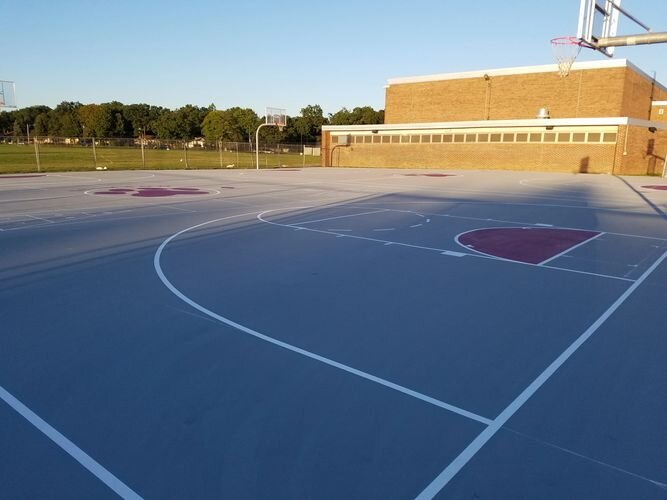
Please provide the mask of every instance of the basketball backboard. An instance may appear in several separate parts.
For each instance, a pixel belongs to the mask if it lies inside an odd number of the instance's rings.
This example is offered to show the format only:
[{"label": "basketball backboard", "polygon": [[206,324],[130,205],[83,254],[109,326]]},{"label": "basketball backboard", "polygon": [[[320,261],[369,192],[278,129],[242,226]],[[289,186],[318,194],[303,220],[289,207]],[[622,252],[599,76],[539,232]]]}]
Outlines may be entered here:
[{"label": "basketball backboard", "polygon": [[[580,7],[577,37],[582,46],[596,50],[607,56],[612,58],[615,46],[628,46],[644,44],[662,43],[667,42],[667,33],[652,32],[651,28],[626,9],[625,6],[621,7],[621,0],[580,0]],[[625,22],[632,21],[630,34],[637,28],[644,31],[637,34],[619,35],[619,23],[622,17]]]},{"label": "basketball backboard", "polygon": [[16,108],[15,90],[15,86],[14,82],[10,81],[4,81],[0,80],[0,108]]},{"label": "basketball backboard", "polygon": [[265,125],[271,125],[281,127],[285,127],[287,118],[286,109],[278,108],[266,107],[266,116]]}]

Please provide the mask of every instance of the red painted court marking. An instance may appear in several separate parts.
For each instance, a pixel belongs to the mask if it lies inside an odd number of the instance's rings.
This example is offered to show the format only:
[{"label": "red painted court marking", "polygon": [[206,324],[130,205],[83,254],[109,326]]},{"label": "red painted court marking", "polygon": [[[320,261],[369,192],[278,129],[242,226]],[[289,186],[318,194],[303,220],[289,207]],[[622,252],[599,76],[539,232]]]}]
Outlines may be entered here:
[{"label": "red painted court marking", "polygon": [[211,194],[210,192],[199,188],[187,188],[151,187],[140,187],[138,188],[110,188],[106,190],[92,192],[96,195],[122,195],[136,197],[167,197],[183,195],[202,195]]},{"label": "red painted court marking", "polygon": [[533,264],[538,264],[581,244],[590,239],[599,236],[600,232],[567,229],[549,228],[487,228],[470,231],[457,236],[457,242],[463,246],[481,253],[509,260]]},{"label": "red painted court marking", "polygon": [[436,177],[446,177],[455,176],[455,174],[434,173],[410,173],[408,174],[401,174],[404,176],[417,176]]},{"label": "red painted court marking", "polygon": [[45,174],[28,174],[26,175],[2,175],[1,174],[0,179],[11,179],[24,178],[43,177],[47,175]]},{"label": "red painted court marking", "polygon": [[276,168],[274,169],[267,169],[267,171],[276,172],[292,172],[301,171],[301,169],[297,169],[281,168]]},{"label": "red painted court marking", "polygon": [[663,190],[667,191],[667,184],[663,185],[649,185],[641,186],[642,188],[656,190]]}]

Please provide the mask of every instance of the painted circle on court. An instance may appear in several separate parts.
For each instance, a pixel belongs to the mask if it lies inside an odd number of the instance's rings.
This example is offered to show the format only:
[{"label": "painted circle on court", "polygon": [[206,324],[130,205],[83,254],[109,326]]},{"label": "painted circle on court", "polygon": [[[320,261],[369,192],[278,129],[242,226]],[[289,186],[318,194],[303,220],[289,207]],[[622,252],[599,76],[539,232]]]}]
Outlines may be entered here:
[{"label": "painted circle on court", "polygon": [[218,194],[218,191],[210,191],[195,187],[178,187],[178,188],[158,186],[159,187],[139,187],[135,188],[121,187],[116,187],[93,191],[86,192],[86,194],[103,195],[127,196],[136,197],[145,197],[149,198],[160,197],[191,196]]},{"label": "painted circle on court", "polygon": [[456,236],[457,243],[466,248],[482,254],[514,261],[532,264],[542,263],[570,250],[587,241],[600,235],[601,232],[581,230],[553,228],[520,227],[522,228],[485,228],[469,231]]}]

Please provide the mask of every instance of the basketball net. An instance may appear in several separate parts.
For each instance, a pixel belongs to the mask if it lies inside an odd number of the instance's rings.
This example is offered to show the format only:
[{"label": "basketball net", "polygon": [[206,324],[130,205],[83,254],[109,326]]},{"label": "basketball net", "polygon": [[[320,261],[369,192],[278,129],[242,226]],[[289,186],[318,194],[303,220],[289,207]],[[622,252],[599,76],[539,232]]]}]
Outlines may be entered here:
[{"label": "basketball net", "polygon": [[558,66],[558,72],[561,78],[566,78],[569,74],[572,66],[581,51],[582,43],[577,37],[566,36],[568,37],[560,37],[552,39],[551,42],[552,50]]}]

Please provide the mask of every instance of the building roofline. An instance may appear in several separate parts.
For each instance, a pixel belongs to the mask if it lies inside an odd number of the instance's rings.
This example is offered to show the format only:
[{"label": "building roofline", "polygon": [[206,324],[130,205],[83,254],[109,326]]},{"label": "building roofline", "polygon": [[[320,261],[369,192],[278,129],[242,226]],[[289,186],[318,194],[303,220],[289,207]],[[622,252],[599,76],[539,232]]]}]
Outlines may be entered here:
[{"label": "building roofline", "polygon": [[653,127],[663,130],[667,130],[667,122],[652,121],[626,117],[604,117],[602,118],[573,118],[549,119],[490,120],[447,122],[411,123],[367,125],[328,125],[322,126],[322,130],[332,132],[355,131],[381,131],[404,130],[445,129],[483,128],[504,127],[537,127],[584,126],[627,125],[645,127]]},{"label": "building roofline", "polygon": [[[558,72],[558,64],[541,65],[501,68],[460,72],[433,74],[420,76],[389,78],[387,86],[405,84],[449,80],[478,78],[482,78],[486,76],[492,77],[539,73]],[[653,78],[639,68],[627,59],[609,59],[607,60],[587,61],[575,62],[572,66],[571,71],[584,70],[589,70],[628,67],[652,82]],[[667,92],[667,87],[656,81],[656,84]]]}]

